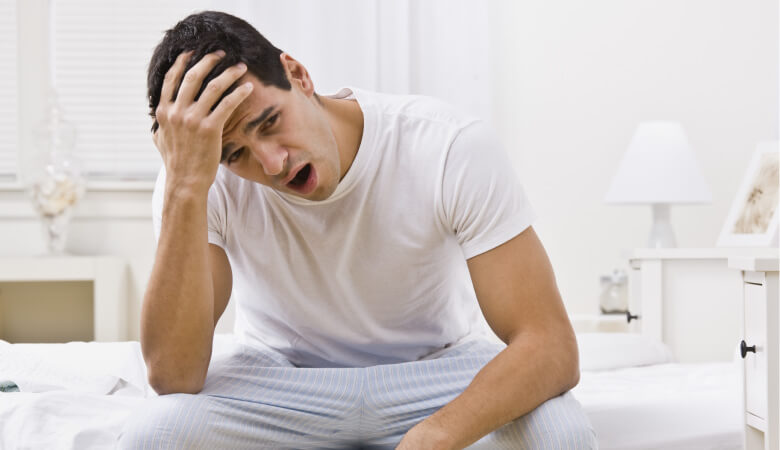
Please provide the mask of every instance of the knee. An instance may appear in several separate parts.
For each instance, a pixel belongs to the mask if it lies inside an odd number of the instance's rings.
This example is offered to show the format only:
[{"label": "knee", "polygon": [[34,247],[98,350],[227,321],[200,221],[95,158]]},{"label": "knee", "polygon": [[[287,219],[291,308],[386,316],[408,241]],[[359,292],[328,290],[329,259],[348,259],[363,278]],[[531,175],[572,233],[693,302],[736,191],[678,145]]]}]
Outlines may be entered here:
[{"label": "knee", "polygon": [[583,420],[570,424],[560,424],[558,428],[549,431],[542,442],[545,443],[538,448],[582,450],[594,450],[598,449],[598,444],[594,430],[587,420]]},{"label": "knee", "polygon": [[556,401],[547,413],[555,417],[555,423],[559,424],[558,432],[563,448],[580,449],[598,449],[598,443],[596,434],[592,425],[583,410],[581,405],[575,398],[571,392],[566,393],[549,401]]},{"label": "knee", "polygon": [[568,393],[547,401],[531,412],[498,429],[475,444],[471,449],[510,449],[557,450],[561,449],[582,450],[598,449],[598,444],[594,430],[579,404],[572,395]]},{"label": "knee", "polygon": [[198,396],[187,394],[170,394],[149,399],[130,416],[123,427],[118,440],[118,448],[127,449],[161,448],[165,449],[180,448],[194,448],[196,444],[194,440],[195,434],[202,430],[202,424],[196,425],[191,422],[199,416],[198,409],[202,408],[203,399]]}]

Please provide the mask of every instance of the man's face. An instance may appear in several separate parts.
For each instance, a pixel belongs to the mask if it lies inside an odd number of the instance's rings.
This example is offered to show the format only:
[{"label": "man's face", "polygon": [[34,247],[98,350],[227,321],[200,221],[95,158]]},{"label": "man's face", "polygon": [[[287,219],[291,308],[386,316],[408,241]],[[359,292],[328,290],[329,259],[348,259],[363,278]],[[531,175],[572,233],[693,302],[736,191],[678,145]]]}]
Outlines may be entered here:
[{"label": "man's face", "polygon": [[325,200],[334,192],[340,179],[340,161],[338,147],[326,114],[312,94],[307,94],[296,80],[292,80],[292,89],[288,91],[264,84],[248,72],[239,82],[250,82],[255,86],[249,97],[240,104],[226,122],[222,136],[222,164],[236,175],[309,200]]}]

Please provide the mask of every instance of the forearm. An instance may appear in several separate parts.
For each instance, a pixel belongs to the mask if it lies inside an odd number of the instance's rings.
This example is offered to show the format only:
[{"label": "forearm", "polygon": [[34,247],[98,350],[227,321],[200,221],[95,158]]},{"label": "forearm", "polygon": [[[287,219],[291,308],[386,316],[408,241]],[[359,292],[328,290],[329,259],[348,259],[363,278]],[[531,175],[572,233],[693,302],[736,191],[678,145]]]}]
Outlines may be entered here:
[{"label": "forearm", "polygon": [[198,391],[205,377],[211,354],[211,344],[213,337],[213,288],[209,269],[206,213],[207,195],[190,189],[174,188],[175,181],[169,179],[166,190],[160,235],[154,265],[144,298],[141,317],[141,344],[149,375],[150,382],[158,393]]},{"label": "forearm", "polygon": [[528,333],[514,338],[509,345],[482,369],[463,393],[433,415],[418,425],[426,435],[441,437],[440,448],[463,448],[507,423],[531,411],[544,402],[574,387],[579,379],[578,355],[574,335],[567,333],[555,335],[551,333],[539,334]]}]

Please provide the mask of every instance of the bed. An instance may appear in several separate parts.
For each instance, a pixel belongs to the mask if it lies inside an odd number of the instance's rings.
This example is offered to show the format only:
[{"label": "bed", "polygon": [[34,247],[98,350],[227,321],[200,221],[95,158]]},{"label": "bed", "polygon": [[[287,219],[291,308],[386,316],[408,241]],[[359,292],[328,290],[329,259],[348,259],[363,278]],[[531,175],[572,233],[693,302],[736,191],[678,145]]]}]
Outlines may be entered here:
[{"label": "bed", "polygon": [[581,361],[581,380],[573,391],[592,423],[602,449],[677,449],[682,450],[709,449],[743,449],[741,362],[736,358],[729,362],[675,363],[671,350],[664,344],[644,335],[631,333],[578,333]]},{"label": "bed", "polygon": [[[742,445],[740,367],[736,361],[698,364],[673,363],[671,352],[663,343],[633,333],[579,333],[582,377],[574,392],[594,426],[602,449],[741,449]],[[126,418],[137,408],[142,407],[145,398],[156,395],[147,383],[145,369],[138,342],[43,344],[11,344],[0,340],[0,381],[13,381],[21,391],[0,393],[0,449],[87,449],[112,448]],[[238,347],[231,334],[218,334],[215,339],[212,361],[228,354]]]}]

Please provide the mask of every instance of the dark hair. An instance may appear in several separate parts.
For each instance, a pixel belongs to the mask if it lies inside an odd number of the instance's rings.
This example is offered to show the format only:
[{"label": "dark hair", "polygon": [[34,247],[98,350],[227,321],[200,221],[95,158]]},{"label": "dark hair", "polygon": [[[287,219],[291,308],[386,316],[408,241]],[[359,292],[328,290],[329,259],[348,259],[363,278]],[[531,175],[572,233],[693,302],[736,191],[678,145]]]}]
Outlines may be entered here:
[{"label": "dark hair", "polygon": [[[245,62],[249,71],[264,84],[290,91],[291,87],[279,58],[282,51],[274,46],[251,25],[242,19],[225,13],[214,11],[204,11],[187,17],[165,32],[165,36],[155,49],[149,65],[147,83],[150,115],[154,120],[152,132],[156,131],[159,125],[156,119],[156,109],[160,102],[162,86],[165,75],[180,54],[187,51],[194,51],[185,69],[185,73],[207,54],[222,49],[226,54],[220,61],[206,76],[196,95],[196,100],[210,81],[219,75],[226,69],[240,62]],[[239,83],[233,83],[214,106],[237,87]],[[177,96],[179,86],[176,86],[173,99]]]}]

